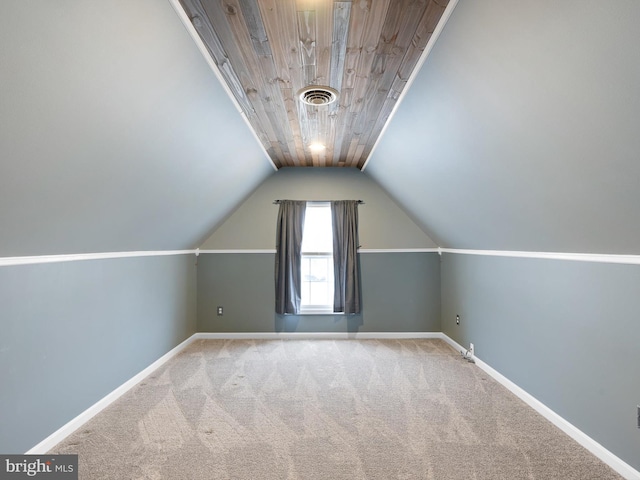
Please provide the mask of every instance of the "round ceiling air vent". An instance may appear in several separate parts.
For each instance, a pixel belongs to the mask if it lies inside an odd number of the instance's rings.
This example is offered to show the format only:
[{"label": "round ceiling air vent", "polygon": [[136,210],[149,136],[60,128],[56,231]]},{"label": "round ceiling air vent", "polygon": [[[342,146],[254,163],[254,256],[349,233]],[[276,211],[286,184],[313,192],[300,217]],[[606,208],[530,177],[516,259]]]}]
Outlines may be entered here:
[{"label": "round ceiling air vent", "polygon": [[303,103],[314,106],[328,105],[336,100],[338,95],[338,91],[332,88],[324,86],[309,86],[298,91],[298,96]]}]

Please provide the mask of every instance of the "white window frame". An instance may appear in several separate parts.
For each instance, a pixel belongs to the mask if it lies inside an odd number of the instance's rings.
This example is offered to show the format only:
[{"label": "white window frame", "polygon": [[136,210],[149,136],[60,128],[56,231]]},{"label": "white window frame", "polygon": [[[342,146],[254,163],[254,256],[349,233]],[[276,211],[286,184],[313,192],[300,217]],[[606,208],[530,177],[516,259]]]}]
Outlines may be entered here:
[{"label": "white window frame", "polygon": [[[307,259],[312,259],[325,258],[328,262],[328,274],[326,281],[330,288],[331,294],[327,304],[320,304],[318,305],[301,303],[300,312],[302,314],[333,314],[333,294],[332,294],[334,286],[333,267],[333,252],[331,248],[331,251],[324,251],[320,252],[314,251],[302,251],[301,267]],[[330,202],[307,202],[307,209],[314,208],[330,208]],[[305,282],[301,272],[303,290],[307,287],[309,282]],[[306,222],[307,215],[304,222]]]}]

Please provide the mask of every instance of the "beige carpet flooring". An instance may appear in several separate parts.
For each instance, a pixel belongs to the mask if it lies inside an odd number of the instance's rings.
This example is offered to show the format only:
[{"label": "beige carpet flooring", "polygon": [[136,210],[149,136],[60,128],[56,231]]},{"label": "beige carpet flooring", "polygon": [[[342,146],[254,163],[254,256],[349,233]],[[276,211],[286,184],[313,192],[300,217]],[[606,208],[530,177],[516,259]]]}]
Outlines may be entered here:
[{"label": "beige carpet flooring", "polygon": [[484,479],[605,480],[622,478],[471,363],[440,340],[198,340],[60,444],[50,453],[78,453],[80,479],[250,479],[254,480],[287,479],[436,479]]}]

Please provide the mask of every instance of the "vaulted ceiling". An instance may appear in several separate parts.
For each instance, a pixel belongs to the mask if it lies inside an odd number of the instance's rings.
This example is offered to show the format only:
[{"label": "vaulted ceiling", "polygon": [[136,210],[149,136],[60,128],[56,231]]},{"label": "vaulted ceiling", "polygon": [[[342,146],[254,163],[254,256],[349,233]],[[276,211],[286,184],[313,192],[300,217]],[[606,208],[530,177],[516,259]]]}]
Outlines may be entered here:
[{"label": "vaulted ceiling", "polygon": [[[362,169],[419,61],[447,6],[449,0],[179,0],[182,6],[234,98],[275,166],[349,166]],[[329,87],[337,92],[337,101],[324,105],[303,103],[297,94],[302,88],[311,87]]]}]

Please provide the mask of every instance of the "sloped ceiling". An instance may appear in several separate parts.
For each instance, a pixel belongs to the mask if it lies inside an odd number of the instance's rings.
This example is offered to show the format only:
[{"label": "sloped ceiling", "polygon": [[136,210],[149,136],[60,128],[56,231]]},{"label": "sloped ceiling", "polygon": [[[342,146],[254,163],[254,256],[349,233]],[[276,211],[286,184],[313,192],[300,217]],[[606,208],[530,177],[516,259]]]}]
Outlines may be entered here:
[{"label": "sloped ceiling", "polygon": [[640,3],[634,0],[609,2],[579,0],[516,2],[504,0],[460,1],[383,137],[365,170],[417,219],[421,225],[441,246],[458,248],[640,254],[640,28]]},{"label": "sloped ceiling", "polygon": [[168,1],[149,0],[96,2],[4,0],[0,24],[0,256],[193,248],[207,238],[213,228],[274,169],[198,50]]}]

